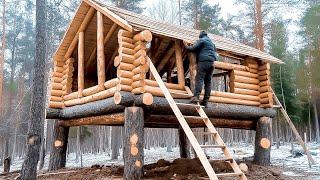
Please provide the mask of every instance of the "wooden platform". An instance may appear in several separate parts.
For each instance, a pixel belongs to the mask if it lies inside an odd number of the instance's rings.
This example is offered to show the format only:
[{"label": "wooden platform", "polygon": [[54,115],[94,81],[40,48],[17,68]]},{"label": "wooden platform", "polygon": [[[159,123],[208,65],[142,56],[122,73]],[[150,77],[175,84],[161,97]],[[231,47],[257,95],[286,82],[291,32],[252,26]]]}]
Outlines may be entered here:
[{"label": "wooden platform", "polygon": [[[138,103],[139,95],[131,95],[135,98],[126,98],[122,103],[123,105],[116,105],[113,98],[109,98],[81,105],[79,105],[62,109],[53,109],[51,108],[47,110],[46,119],[59,119],[60,126],[64,126],[95,125],[124,126],[124,111],[126,106],[142,106],[145,112],[145,127],[158,128],[178,128],[179,124],[170,107],[165,98],[161,97],[154,97],[153,105],[147,106]],[[215,103],[210,103],[208,107],[204,110],[210,118],[215,127],[255,130],[258,119],[263,116],[270,117],[274,117],[277,112],[273,109],[267,109],[251,106],[238,105]],[[203,121],[201,119],[193,117],[197,113],[191,108],[186,106],[181,108],[182,112],[190,117],[187,120],[192,127],[204,127]],[[182,99],[176,99],[176,102],[184,103],[188,103],[188,100]]]}]

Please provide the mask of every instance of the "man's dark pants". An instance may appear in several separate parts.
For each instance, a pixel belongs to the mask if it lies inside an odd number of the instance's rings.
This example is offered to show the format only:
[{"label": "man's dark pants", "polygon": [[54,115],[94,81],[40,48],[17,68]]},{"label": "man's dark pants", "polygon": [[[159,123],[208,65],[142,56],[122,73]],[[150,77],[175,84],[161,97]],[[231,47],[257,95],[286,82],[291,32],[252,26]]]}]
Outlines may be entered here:
[{"label": "man's dark pants", "polygon": [[202,90],[203,84],[204,84],[205,93],[204,97],[204,101],[208,101],[209,100],[212,86],[212,77],[214,69],[213,62],[207,61],[203,61],[205,62],[198,62],[197,67],[196,81],[195,90],[194,96],[198,98],[199,98],[200,94]]}]

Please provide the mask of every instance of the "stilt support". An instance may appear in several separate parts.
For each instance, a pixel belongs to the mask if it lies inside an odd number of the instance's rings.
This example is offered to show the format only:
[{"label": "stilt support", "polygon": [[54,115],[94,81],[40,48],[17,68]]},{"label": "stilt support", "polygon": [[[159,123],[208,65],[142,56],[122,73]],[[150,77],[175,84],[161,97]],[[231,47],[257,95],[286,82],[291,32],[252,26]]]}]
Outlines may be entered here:
[{"label": "stilt support", "polygon": [[123,155],[124,163],[124,179],[135,179],[135,180],[144,178],[143,177],[144,154],[144,113],[143,108],[139,107],[127,107],[125,110],[125,119],[124,128],[125,126],[124,141]]},{"label": "stilt support", "polygon": [[271,125],[272,119],[268,117],[261,117],[257,123],[256,133],[255,142],[254,162],[256,164],[264,166],[269,166],[270,164],[271,143]]},{"label": "stilt support", "polygon": [[54,140],[53,143],[53,147],[52,151],[50,155],[49,166],[48,170],[51,171],[57,170],[65,167],[66,163],[66,156],[68,141],[69,127],[65,127],[59,126],[58,121],[59,120],[56,120],[54,126],[54,131],[53,136]]}]

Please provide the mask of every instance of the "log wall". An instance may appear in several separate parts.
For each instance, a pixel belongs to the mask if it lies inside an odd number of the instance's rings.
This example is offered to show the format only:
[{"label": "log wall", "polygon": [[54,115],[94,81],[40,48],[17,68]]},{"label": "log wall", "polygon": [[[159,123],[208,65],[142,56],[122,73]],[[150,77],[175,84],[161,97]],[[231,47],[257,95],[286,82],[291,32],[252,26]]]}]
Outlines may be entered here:
[{"label": "log wall", "polygon": [[236,104],[254,106],[258,106],[266,108],[269,108],[273,106],[270,79],[270,64],[262,62],[252,59],[246,59],[241,62],[241,65],[233,64],[222,62],[215,62],[215,68],[218,69],[226,70],[230,72],[230,93],[213,91],[211,93],[210,101],[212,102],[223,103]]},{"label": "log wall", "polygon": [[[152,96],[165,97],[155,80],[146,79],[149,68],[149,58],[147,55],[147,46],[152,40],[152,33],[147,30],[137,33],[131,32],[121,29],[118,32],[118,39],[119,47],[117,52],[113,61],[114,65],[117,69],[117,78],[112,79],[104,83],[105,79],[104,66],[105,61],[103,53],[104,46],[102,34],[103,35],[102,17],[98,16],[97,32],[97,58],[98,70],[97,74],[99,81],[98,85],[85,89],[81,88],[81,82],[78,80],[78,92],[72,92],[72,87],[76,82],[72,81],[73,72],[75,68],[73,67],[74,59],[70,58],[65,62],[57,62],[54,69],[52,81],[52,90],[49,104],[50,108],[61,108],[84,104],[90,102],[99,100],[114,96],[116,93],[115,101],[121,103],[122,92],[128,92],[145,97],[143,101],[147,105],[153,104]],[[253,59],[246,59],[241,61],[241,65],[222,62],[215,62],[215,68],[228,71],[230,76],[230,92],[224,92],[212,91],[209,101],[216,103],[238,104],[240,105],[257,106],[265,108],[269,108],[273,105],[270,81],[270,64]],[[181,75],[179,84],[165,83],[174,98],[179,99],[187,99],[193,96],[190,89],[184,85]],[[78,55],[82,55],[83,47],[81,33],[79,33],[79,46]],[[177,40],[173,49],[179,49],[179,44]],[[78,74],[78,79],[82,80],[85,78]],[[83,68],[81,66],[78,70]]]}]

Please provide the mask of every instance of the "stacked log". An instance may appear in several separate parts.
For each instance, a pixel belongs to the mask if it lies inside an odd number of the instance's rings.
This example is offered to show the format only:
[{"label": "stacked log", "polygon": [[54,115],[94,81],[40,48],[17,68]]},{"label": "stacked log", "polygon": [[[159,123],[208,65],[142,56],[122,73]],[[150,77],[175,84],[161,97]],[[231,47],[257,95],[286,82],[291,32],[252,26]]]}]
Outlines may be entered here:
[{"label": "stacked log", "polygon": [[251,61],[246,61],[248,60],[244,61],[242,65],[229,65],[228,69],[229,68],[232,67],[230,75],[230,89],[231,93],[223,94],[219,93],[217,94],[216,92],[216,97],[212,98],[210,99],[215,102],[226,103],[245,105],[255,106],[259,106],[260,104],[259,90],[260,86],[259,85],[260,81],[259,80],[259,76],[257,72],[259,67],[257,62],[253,60]]},{"label": "stacked log", "polygon": [[117,67],[117,76],[119,80],[119,84],[117,86],[117,91],[122,91],[131,92],[132,90],[133,76],[135,75],[131,72],[135,69],[136,66],[134,64],[136,51],[135,53],[135,44],[133,38],[133,33],[125,30],[120,29],[118,33],[118,39],[119,47],[118,51],[119,55],[115,58],[114,62],[114,66]]},{"label": "stacked log", "polygon": [[[217,103],[234,104],[242,105],[255,106],[259,106],[260,104],[260,100],[259,96],[255,96],[249,95],[239,94],[224,92],[215,91],[211,91],[210,97],[209,100],[211,102]],[[202,99],[203,97],[204,92],[202,90],[201,97]]]},{"label": "stacked log", "polygon": [[[116,94],[118,83],[119,85],[119,80],[118,78],[114,78],[104,83],[104,86],[105,90],[100,91],[88,96],[80,97],[78,97],[78,92],[76,92],[69,94],[65,96],[64,97],[65,102],[64,103],[66,107],[75,106],[75,105],[79,105],[95,101],[100,100],[114,96],[115,92]],[[94,86],[94,87],[86,89],[87,90],[93,89],[97,86]]]},{"label": "stacked log", "polygon": [[147,43],[152,41],[152,35],[150,31],[143,31],[133,36],[134,46],[134,59],[133,66],[134,64],[133,76],[132,81],[133,79],[132,88],[132,93],[137,94],[141,94],[146,93],[145,88],[146,84],[145,79],[146,81],[146,75],[149,70],[149,66],[147,56],[146,45]]},{"label": "stacked log", "polygon": [[273,97],[271,85],[270,80],[270,63],[267,63],[265,62],[261,64],[258,69],[259,80],[260,80],[259,86],[260,86],[259,90],[260,94],[259,96],[261,100],[260,101],[261,104],[260,107],[267,108],[271,108],[273,105]]},{"label": "stacked log", "polygon": [[72,78],[74,69],[73,65],[74,61],[74,59],[70,58],[65,62],[61,61],[55,61],[54,65],[54,69],[52,77],[52,87],[49,106],[51,108],[64,108],[65,106],[63,101],[64,101],[63,97],[68,94],[71,93],[72,85]]}]

